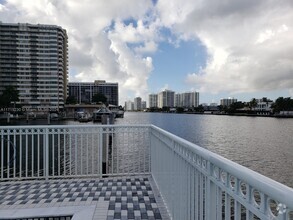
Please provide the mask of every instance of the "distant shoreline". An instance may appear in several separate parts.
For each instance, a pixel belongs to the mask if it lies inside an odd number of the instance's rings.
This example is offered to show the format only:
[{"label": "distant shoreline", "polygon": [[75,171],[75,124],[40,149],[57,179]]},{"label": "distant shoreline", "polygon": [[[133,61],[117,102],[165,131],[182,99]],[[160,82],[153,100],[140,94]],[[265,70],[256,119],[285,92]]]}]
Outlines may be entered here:
[{"label": "distant shoreline", "polygon": [[[280,115],[282,114],[276,115],[267,115],[255,114],[235,113],[215,113],[211,112],[207,113],[195,112],[184,112],[180,113],[172,112],[147,112],[150,113],[154,113],[173,114],[179,114],[198,115],[208,115],[227,116],[233,116],[238,117],[236,116],[247,117],[260,117],[279,118],[286,119],[293,118],[293,115]],[[17,121],[22,122],[21,125],[25,122],[30,123],[28,122],[35,121],[33,122],[40,121],[44,122],[48,120],[47,119],[43,117],[30,118],[27,120],[28,119],[22,117],[17,119],[18,118],[13,118],[13,117],[9,119],[9,122],[7,122],[7,118],[0,118],[0,126],[14,125],[17,124]],[[65,117],[67,118],[52,119],[51,118],[50,123],[54,124],[54,121],[74,121],[74,117]],[[128,111],[131,112],[137,112],[135,111]],[[144,113],[146,112],[142,112],[140,113]]]}]

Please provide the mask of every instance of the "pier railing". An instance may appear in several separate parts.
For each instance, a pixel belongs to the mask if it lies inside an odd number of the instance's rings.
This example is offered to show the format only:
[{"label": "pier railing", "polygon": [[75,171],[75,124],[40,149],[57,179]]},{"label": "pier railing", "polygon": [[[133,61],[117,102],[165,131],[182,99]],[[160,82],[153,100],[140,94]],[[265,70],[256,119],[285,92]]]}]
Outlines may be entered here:
[{"label": "pier railing", "polygon": [[0,127],[0,180],[46,179],[51,178],[93,177],[111,176],[118,175],[143,174],[150,173],[150,151],[149,126],[79,126],[40,126],[4,127]]},{"label": "pier railing", "polygon": [[205,219],[209,220],[220,219],[276,219],[289,220],[293,219],[293,190],[279,183],[176,136],[152,125],[134,125],[130,126],[110,125],[104,126],[98,125],[86,126],[46,126],[0,127],[0,181],[35,179],[86,177],[96,177],[122,175],[151,174],[158,187],[172,219]]},{"label": "pier railing", "polygon": [[269,220],[274,219],[293,220],[293,189],[279,183],[262,175],[242,166],[178,137],[167,132],[159,128],[153,126],[151,130],[151,172],[158,186],[170,213],[173,219],[205,219],[209,220],[226,219],[245,219],[249,220],[258,219]]}]

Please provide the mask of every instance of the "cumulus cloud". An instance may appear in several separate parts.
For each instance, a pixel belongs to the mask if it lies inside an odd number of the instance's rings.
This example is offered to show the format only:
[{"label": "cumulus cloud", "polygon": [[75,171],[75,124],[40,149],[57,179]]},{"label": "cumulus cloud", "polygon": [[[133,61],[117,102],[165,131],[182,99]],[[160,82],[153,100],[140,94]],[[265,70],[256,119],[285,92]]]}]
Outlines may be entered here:
[{"label": "cumulus cloud", "polygon": [[[28,0],[24,1],[20,0],[8,0],[0,8],[0,19],[4,22],[9,22],[53,24],[61,26],[66,29],[69,37],[69,70],[70,74],[69,79],[72,81],[84,81],[89,82],[98,79],[110,82],[118,82],[120,91],[120,104],[122,104],[126,95],[130,93],[137,95],[146,96],[147,90],[147,80],[153,68],[152,63],[152,58],[145,55],[145,52],[157,50],[155,41],[156,37],[156,30],[154,23],[149,26],[147,13],[153,6],[152,2],[147,0],[117,0],[101,1],[87,0],[81,1],[69,0],[65,1],[53,0]],[[127,43],[137,43],[144,46],[136,49],[129,47]],[[137,23],[134,24],[124,25],[123,20],[132,19]]]},{"label": "cumulus cloud", "polygon": [[249,0],[245,1],[237,0],[219,1],[215,0],[203,1],[192,1],[194,0],[176,1],[162,0],[158,2],[158,10],[162,21],[167,26],[172,28],[173,32],[177,34],[179,38],[186,39],[198,37],[199,39],[207,49],[209,56],[206,65],[199,71],[187,75],[186,81],[200,88],[200,91],[217,93],[223,91],[227,91],[233,93],[249,92],[263,90],[270,91],[280,89],[288,89],[293,87],[293,53],[292,55],[293,43],[292,39],[293,33],[293,24],[292,1],[286,0],[282,1],[283,2],[262,0],[258,1]]}]

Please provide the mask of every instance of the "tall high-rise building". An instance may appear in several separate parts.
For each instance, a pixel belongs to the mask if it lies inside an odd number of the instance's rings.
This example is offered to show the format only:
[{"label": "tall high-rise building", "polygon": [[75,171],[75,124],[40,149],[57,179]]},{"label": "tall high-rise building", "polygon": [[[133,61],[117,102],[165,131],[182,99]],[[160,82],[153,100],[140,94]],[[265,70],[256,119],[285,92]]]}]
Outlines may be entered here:
[{"label": "tall high-rise building", "polygon": [[199,103],[199,93],[197,92],[186,92],[184,93],[176,94],[175,97],[175,106],[178,107],[198,107]]},{"label": "tall high-rise building", "polygon": [[158,107],[158,94],[149,94],[149,108],[154,108]]},{"label": "tall high-rise building", "polygon": [[133,111],[134,107],[134,103],[133,102],[129,100],[130,101],[126,101],[125,104],[125,111]]},{"label": "tall high-rise building", "polygon": [[158,95],[158,106],[159,108],[168,107],[174,107],[175,92],[170,90],[165,90],[161,92]]},{"label": "tall high-rise building", "polygon": [[68,39],[66,31],[62,27],[53,25],[42,25],[24,24],[20,23],[16,24],[0,22],[0,95],[4,91],[6,86],[14,86],[19,92],[19,100],[18,104],[27,109],[43,111],[54,110],[62,110],[67,96],[68,58]]},{"label": "tall high-rise building", "polygon": [[143,110],[147,109],[147,105],[146,101],[142,101],[141,104],[141,109]]},{"label": "tall high-rise building", "polygon": [[237,99],[233,98],[228,97],[230,98],[226,99],[221,99],[220,101],[220,105],[225,106],[229,106],[233,103],[237,102]]},{"label": "tall high-rise building", "polygon": [[79,104],[84,103],[93,103],[92,98],[95,94],[99,93],[104,95],[107,99],[107,103],[118,106],[119,101],[118,90],[118,83],[110,83],[103,80],[97,80],[93,82],[69,82],[68,87],[69,92],[69,96],[74,97]]},{"label": "tall high-rise building", "polygon": [[142,106],[142,101],[141,97],[138,97],[134,98],[134,111],[140,111],[142,108],[141,104]]}]

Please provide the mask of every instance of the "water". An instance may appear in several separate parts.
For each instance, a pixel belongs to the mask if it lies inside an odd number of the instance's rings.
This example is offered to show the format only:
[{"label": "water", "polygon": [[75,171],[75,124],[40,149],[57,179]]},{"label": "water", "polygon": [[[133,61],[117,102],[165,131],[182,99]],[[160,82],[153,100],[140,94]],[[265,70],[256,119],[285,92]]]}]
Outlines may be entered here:
[{"label": "water", "polygon": [[124,119],[120,119],[116,120],[115,124],[136,124],[151,123],[181,137],[222,156],[271,178],[293,188],[293,119],[284,119],[260,117],[244,117],[230,116],[208,115],[173,114],[157,113],[135,113],[127,112]]},{"label": "water", "polygon": [[[211,151],[262,174],[293,188],[293,119],[284,119],[260,117],[245,117],[229,116],[207,115],[172,114],[158,113],[146,113],[126,112],[123,119],[116,119],[115,124],[153,124]],[[52,121],[51,124],[84,124],[77,121]],[[47,124],[47,120],[41,121],[30,121],[30,124]],[[91,122],[86,124],[93,124]]]}]

